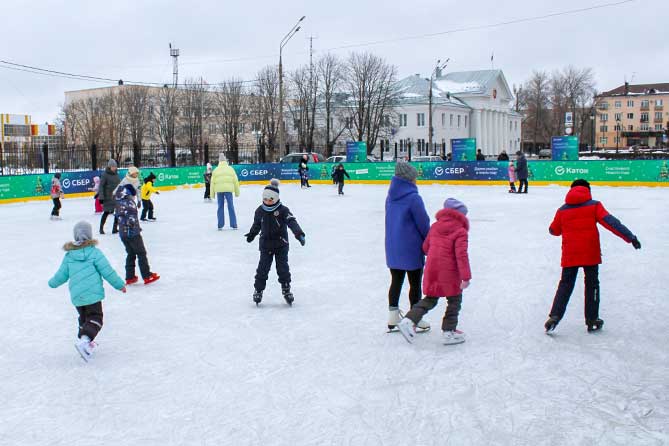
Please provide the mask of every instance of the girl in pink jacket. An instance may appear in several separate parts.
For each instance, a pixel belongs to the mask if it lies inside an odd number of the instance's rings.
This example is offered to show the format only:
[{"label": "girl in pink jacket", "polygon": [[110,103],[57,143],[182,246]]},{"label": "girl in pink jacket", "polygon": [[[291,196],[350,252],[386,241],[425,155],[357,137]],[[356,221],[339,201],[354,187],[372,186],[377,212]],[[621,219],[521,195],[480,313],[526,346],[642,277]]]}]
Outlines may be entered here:
[{"label": "girl in pink jacket", "polygon": [[511,193],[516,193],[515,181],[516,182],[517,181],[515,169],[513,162],[509,162],[508,171],[509,182],[510,188],[508,192]]},{"label": "girl in pink jacket", "polygon": [[462,290],[468,287],[471,279],[471,274],[468,256],[468,237],[469,223],[467,217],[467,207],[461,202],[453,198],[448,198],[444,204],[444,208],[436,214],[437,221],[432,225],[423,245],[423,250],[427,256],[423,280],[423,289],[426,296],[410,310],[398,325],[399,330],[408,342],[412,342],[416,332],[415,325],[423,316],[437,305],[439,297],[445,296],[447,300],[447,308],[442,322],[443,340],[444,344],[457,344],[465,341],[465,336],[463,332],[457,329],[458,317],[462,300]]}]

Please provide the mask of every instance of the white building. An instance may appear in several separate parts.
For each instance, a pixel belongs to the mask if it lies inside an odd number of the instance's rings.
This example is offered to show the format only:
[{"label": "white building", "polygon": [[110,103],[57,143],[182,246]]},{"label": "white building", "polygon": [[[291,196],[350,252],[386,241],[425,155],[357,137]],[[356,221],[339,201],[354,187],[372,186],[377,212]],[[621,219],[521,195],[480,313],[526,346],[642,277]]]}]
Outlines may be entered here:
[{"label": "white building", "polygon": [[443,75],[439,72],[433,81],[432,117],[433,121],[433,147],[427,148],[429,129],[429,80],[417,74],[401,80],[397,85],[401,98],[396,108],[398,125],[395,129],[390,148],[393,152],[395,142],[399,144],[401,156],[405,155],[407,144],[411,144],[412,154],[440,153],[444,143],[446,153],[450,152],[450,140],[457,138],[475,138],[479,149],[486,155],[494,156],[504,150],[511,154],[520,148],[521,116],[512,109],[514,97],[501,70],[483,70],[450,73]]}]

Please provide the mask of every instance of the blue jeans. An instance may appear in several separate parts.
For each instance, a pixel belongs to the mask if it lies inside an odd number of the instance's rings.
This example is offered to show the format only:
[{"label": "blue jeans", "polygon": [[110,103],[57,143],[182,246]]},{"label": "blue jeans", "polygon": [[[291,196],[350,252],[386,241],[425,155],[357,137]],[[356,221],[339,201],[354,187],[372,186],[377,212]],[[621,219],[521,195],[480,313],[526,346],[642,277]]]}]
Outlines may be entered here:
[{"label": "blue jeans", "polygon": [[233,194],[230,192],[219,192],[215,195],[217,195],[218,208],[217,213],[218,224],[218,228],[222,228],[225,226],[224,205],[227,200],[228,206],[228,210],[230,221],[230,227],[237,229],[237,224],[233,201]]}]

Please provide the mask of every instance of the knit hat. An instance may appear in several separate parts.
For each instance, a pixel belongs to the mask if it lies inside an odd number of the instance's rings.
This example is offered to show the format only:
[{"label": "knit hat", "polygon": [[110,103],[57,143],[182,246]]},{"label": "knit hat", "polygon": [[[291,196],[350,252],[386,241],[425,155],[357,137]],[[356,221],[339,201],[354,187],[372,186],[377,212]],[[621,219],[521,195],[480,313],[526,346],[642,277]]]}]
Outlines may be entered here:
[{"label": "knit hat", "polygon": [[576,187],[578,186],[582,186],[587,188],[590,189],[590,184],[587,180],[583,179],[575,179],[571,184],[570,188]]},{"label": "knit hat", "polygon": [[92,228],[91,224],[85,221],[81,221],[76,223],[73,229],[74,242],[73,243],[74,245],[79,246],[83,243],[92,239]]},{"label": "knit hat", "polygon": [[152,171],[144,180],[144,182],[145,184],[149,182],[154,182],[156,179],[156,177],[154,173]]},{"label": "knit hat", "polygon": [[114,159],[110,159],[107,164],[107,167],[112,168],[116,168],[117,166],[117,164],[115,160]]},{"label": "knit hat", "polygon": [[127,195],[136,196],[137,190],[136,192],[136,188],[131,184],[126,184],[122,187],[124,187],[124,196]]},{"label": "knit hat", "polygon": [[61,173],[59,172],[58,172],[54,174],[54,177],[58,179],[62,178],[61,177]]},{"label": "knit hat", "polygon": [[225,154],[224,153],[220,153],[219,156],[219,163],[226,162],[227,162],[227,158]]},{"label": "knit hat", "polygon": [[417,179],[418,174],[417,170],[411,165],[409,163],[402,161],[397,161],[395,169],[395,176],[405,179],[409,181],[413,181]]},{"label": "knit hat", "polygon": [[264,200],[272,201],[273,205],[279,201],[279,188],[271,184],[264,188],[262,195],[263,200]]},{"label": "knit hat", "polygon": [[134,174],[138,175],[139,174],[139,170],[138,168],[134,166],[130,166],[127,171],[127,176],[136,175]]},{"label": "knit hat", "polygon": [[467,215],[468,211],[467,207],[461,202],[454,198],[447,198],[445,202],[444,203],[444,208],[447,209],[452,209],[457,211],[463,214],[463,215]]},{"label": "knit hat", "polygon": [[278,190],[279,184],[280,186],[280,181],[278,179],[274,178],[273,177],[270,181],[270,185],[276,187]]}]

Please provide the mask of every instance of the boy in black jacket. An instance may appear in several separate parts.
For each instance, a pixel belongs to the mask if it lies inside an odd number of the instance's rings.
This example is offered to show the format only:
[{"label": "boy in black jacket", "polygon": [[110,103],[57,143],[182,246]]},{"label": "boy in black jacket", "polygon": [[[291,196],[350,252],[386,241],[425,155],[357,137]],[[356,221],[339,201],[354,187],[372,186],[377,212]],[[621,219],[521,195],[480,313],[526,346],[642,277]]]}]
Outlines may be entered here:
[{"label": "boy in black jacket", "polygon": [[298,241],[305,246],[305,235],[289,209],[279,201],[279,180],[273,179],[263,192],[263,204],[255,210],[254,222],[250,230],[245,236],[248,243],[252,242],[256,236],[260,234],[259,248],[260,252],[260,258],[255,278],[253,299],[257,306],[261,301],[273,259],[276,258],[276,268],[284,299],[290,306],[295,298],[290,290],[291,278],[288,261],[289,246],[287,228],[289,227]]},{"label": "boy in black jacket", "polygon": [[344,168],[343,164],[339,163],[339,164],[334,171],[332,175],[334,182],[338,184],[338,195],[344,195],[343,191],[344,183],[344,175],[349,179],[351,178]]}]

